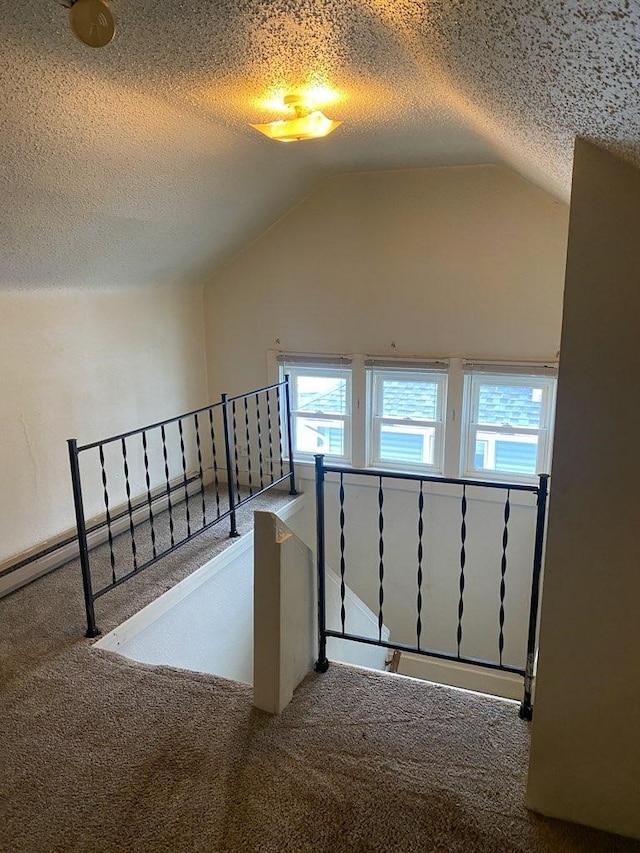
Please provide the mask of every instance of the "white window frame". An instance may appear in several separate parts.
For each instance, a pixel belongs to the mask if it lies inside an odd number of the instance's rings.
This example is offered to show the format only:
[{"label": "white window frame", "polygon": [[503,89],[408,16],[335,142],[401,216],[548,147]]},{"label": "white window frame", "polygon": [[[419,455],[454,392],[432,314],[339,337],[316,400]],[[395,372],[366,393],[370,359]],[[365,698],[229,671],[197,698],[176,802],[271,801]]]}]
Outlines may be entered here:
[{"label": "white window frame", "polygon": [[[270,381],[281,381],[286,373],[293,374],[296,369],[314,367],[326,373],[336,369],[347,378],[347,413],[336,415],[345,426],[345,452],[343,456],[325,454],[328,463],[363,469],[409,471],[442,477],[534,484],[538,478],[509,472],[491,472],[474,466],[475,447],[473,425],[470,421],[470,384],[472,375],[511,380],[515,385],[533,379],[537,384],[549,388],[543,395],[543,419],[541,429],[514,427],[512,431],[526,438],[527,433],[538,438],[537,473],[550,473],[557,372],[557,363],[535,364],[524,362],[472,361],[458,357],[431,359],[386,357],[382,356],[299,354],[271,350],[266,354]],[[437,465],[432,466],[378,461],[375,451],[370,367],[398,372],[432,370],[447,374],[446,391],[442,398],[442,427]],[[314,463],[314,452],[295,451],[294,458],[304,466]],[[480,432],[504,433],[504,427],[492,425]],[[296,402],[292,394],[292,416],[295,410]],[[318,413],[318,419],[326,419],[326,413]],[[303,412],[304,418],[313,417],[313,413]],[[418,418],[418,424],[427,423]]]},{"label": "white window frame", "polygon": [[[284,381],[285,375],[289,375],[289,384],[292,436],[291,438],[295,461],[313,462],[315,453],[296,449],[296,424],[299,417],[307,421],[316,421],[320,424],[331,421],[341,423],[344,429],[344,454],[339,454],[324,452],[325,460],[332,463],[351,464],[352,454],[352,381],[351,358],[344,356],[310,356],[282,355],[278,357],[279,381]],[[297,377],[313,375],[330,378],[344,379],[346,383],[345,396],[345,413],[320,410],[312,412],[298,410],[298,398]],[[316,453],[323,453],[320,447]]]},{"label": "white window frame", "polygon": [[[540,473],[549,473],[551,461],[552,435],[555,411],[556,381],[556,367],[546,365],[526,365],[491,363],[478,364],[470,362],[464,365],[464,390],[460,471],[463,478],[528,483],[536,483]],[[477,421],[477,411],[479,399],[479,389],[482,384],[522,386],[530,384],[542,389],[540,424],[538,428],[510,425],[482,424]],[[529,476],[518,472],[494,471],[476,467],[475,462],[476,440],[487,441],[487,462],[495,461],[495,442],[491,436],[512,435],[516,441],[531,442],[537,441],[536,474]]]},{"label": "white window frame", "polygon": [[[446,362],[413,362],[372,359],[365,360],[367,395],[367,454],[366,461],[367,467],[403,471],[414,471],[437,475],[443,474],[444,464],[445,429],[445,414],[447,410],[447,394],[448,366]],[[381,388],[384,380],[403,381],[413,380],[417,382],[428,380],[437,384],[437,410],[435,419],[382,416],[381,411]],[[420,435],[425,427],[434,429],[433,462],[414,463],[408,464],[399,461],[383,460],[381,452],[381,432],[384,425],[420,428]]]}]

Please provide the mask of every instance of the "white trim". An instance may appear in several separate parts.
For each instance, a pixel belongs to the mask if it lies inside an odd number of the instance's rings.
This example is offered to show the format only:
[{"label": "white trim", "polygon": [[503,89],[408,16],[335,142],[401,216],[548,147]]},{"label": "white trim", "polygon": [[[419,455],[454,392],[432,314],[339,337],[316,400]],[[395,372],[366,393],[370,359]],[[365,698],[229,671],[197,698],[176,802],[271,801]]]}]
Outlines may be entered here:
[{"label": "white trim", "polygon": [[351,440],[351,457],[353,466],[357,468],[365,468],[368,452],[368,432],[367,428],[368,414],[367,375],[364,365],[364,357],[360,355],[354,355],[352,366],[352,417]]},{"label": "white trim", "polygon": [[443,472],[445,476],[455,478],[459,476],[461,455],[463,403],[464,389],[464,378],[462,368],[462,360],[458,358],[451,358],[449,364],[446,405],[444,421],[444,453]]},{"label": "white trim", "polygon": [[523,692],[523,678],[519,675],[461,663],[433,658],[413,653],[402,652],[398,674],[438,684],[483,694],[487,694],[512,701],[522,700]]}]

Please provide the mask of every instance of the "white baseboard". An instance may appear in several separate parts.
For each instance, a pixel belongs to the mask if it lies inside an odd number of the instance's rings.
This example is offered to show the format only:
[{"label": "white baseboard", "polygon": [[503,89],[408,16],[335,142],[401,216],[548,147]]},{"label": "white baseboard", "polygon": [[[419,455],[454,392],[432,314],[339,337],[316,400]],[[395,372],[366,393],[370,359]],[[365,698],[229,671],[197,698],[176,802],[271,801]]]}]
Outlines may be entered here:
[{"label": "white baseboard", "polygon": [[401,657],[398,673],[423,680],[514,700],[521,700],[523,695],[523,678],[517,675],[456,662],[430,658],[416,654],[403,652]]}]

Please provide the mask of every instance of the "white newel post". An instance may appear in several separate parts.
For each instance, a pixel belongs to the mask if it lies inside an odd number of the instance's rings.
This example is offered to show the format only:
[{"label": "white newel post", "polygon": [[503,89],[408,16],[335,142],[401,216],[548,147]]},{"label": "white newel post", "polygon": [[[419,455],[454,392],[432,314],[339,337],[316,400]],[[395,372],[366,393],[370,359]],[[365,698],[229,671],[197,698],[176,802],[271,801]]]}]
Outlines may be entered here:
[{"label": "white newel post", "polygon": [[254,540],[254,707],[272,713],[279,713],[291,701],[295,688],[312,668],[317,654],[316,621],[316,588],[313,556],[309,548],[273,513],[257,510],[255,517]]}]

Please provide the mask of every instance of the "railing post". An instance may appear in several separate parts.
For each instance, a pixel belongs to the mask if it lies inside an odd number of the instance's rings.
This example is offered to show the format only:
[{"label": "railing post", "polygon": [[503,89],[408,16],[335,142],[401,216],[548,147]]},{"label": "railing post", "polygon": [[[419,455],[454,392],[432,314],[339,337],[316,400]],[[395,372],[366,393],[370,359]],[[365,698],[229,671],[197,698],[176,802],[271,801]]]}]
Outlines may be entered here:
[{"label": "railing post", "polygon": [[77,439],[68,439],[68,445],[75,512],[78,536],[79,555],[82,575],[87,624],[86,637],[92,638],[98,636],[100,632],[96,626],[94,605],[86,531],[77,445]]},{"label": "railing post", "polygon": [[549,474],[540,474],[537,502],[537,515],[534,551],[533,568],[526,662],[524,682],[524,695],[520,708],[519,715],[522,719],[531,720],[533,715],[532,695],[534,676],[540,585],[544,540]]},{"label": "railing post", "polygon": [[240,535],[237,529],[234,497],[233,490],[233,474],[232,459],[228,413],[227,393],[223,393],[221,396],[223,416],[224,437],[228,492],[230,516],[230,538],[234,538]]},{"label": "railing post", "polygon": [[316,503],[317,535],[318,613],[318,630],[319,650],[318,657],[315,667],[316,672],[323,673],[327,671],[329,664],[326,654],[326,607],[325,584],[325,546],[324,523],[324,454],[316,454],[315,459]]},{"label": "railing post", "polygon": [[290,399],[290,395],[289,374],[285,376],[285,411],[287,434],[287,444],[289,461],[290,495],[297,495],[293,456],[292,425]]}]

